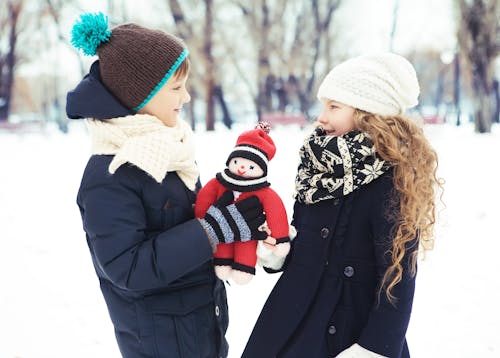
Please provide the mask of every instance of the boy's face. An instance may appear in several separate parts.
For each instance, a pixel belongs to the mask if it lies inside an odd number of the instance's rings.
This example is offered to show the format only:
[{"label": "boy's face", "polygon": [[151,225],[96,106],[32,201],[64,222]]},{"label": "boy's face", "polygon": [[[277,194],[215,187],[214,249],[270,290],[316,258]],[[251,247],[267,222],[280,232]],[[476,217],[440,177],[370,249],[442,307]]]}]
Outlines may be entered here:
[{"label": "boy's face", "polygon": [[339,136],[351,131],[354,130],[354,114],[355,110],[354,108],[335,101],[323,98],[321,100],[323,108],[318,118],[318,122],[325,131],[327,135]]},{"label": "boy's face", "polygon": [[231,159],[229,163],[228,168],[230,172],[244,178],[256,178],[261,177],[264,173],[260,166],[253,161],[245,158],[240,157],[236,157]]},{"label": "boy's face", "polygon": [[174,75],[167,82],[153,97],[139,112],[140,113],[153,115],[162,121],[167,127],[173,127],[177,124],[177,120],[184,104],[188,103],[191,98],[186,88],[187,76],[181,78]]}]

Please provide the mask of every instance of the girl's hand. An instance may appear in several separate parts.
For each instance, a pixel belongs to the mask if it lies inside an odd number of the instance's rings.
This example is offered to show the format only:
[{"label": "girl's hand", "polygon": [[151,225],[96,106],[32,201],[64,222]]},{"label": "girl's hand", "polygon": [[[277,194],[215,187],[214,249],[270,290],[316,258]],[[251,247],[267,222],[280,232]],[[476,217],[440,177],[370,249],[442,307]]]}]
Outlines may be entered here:
[{"label": "girl's hand", "polygon": [[270,250],[274,250],[275,248],[276,243],[276,239],[271,236],[271,232],[267,225],[267,222],[265,223],[259,227],[259,231],[267,233],[267,235],[268,235],[266,239],[262,241],[265,248],[269,249]]},{"label": "girl's hand", "polygon": [[263,242],[264,247],[265,247],[271,250],[275,250],[276,248],[276,239],[270,236],[268,236]]}]

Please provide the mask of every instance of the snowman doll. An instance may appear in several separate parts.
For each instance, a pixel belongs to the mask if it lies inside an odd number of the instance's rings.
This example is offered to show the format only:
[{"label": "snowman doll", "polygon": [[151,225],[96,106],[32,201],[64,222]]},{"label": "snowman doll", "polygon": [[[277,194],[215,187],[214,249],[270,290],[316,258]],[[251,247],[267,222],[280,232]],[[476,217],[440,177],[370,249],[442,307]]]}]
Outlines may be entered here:
[{"label": "snowman doll", "polygon": [[195,215],[200,218],[204,217],[207,209],[230,191],[234,202],[256,195],[263,207],[266,217],[266,227],[262,228],[269,234],[265,243],[254,240],[244,242],[222,243],[218,244],[214,257],[215,271],[218,277],[223,280],[231,279],[238,284],[246,284],[254,277],[257,260],[257,244],[261,245],[267,255],[271,253],[278,258],[284,258],[290,250],[289,227],[287,215],[283,202],[276,192],[271,188],[267,178],[267,169],[269,161],[274,157],[277,148],[269,135],[270,125],[261,121],[255,129],[244,132],[238,137],[236,145],[228,157],[224,171],[217,173],[215,178],[211,179],[198,193],[195,208]]}]

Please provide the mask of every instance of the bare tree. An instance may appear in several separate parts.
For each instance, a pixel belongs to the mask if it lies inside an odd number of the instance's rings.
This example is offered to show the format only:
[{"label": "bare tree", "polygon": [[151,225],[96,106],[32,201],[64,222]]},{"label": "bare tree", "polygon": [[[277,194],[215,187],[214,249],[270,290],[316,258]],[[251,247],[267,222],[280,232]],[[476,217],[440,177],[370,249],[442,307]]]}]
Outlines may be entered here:
[{"label": "bare tree", "polygon": [[390,37],[389,51],[393,51],[394,41],[397,27],[397,23],[399,12],[399,10],[400,0],[394,0],[393,14],[392,19],[392,24],[391,28]]},{"label": "bare tree", "polygon": [[0,20],[2,23],[0,29],[2,29],[1,36],[6,32],[8,36],[6,53],[4,54],[0,52],[0,121],[6,121],[9,115],[12,97],[12,93],[14,78],[14,70],[16,63],[16,47],[18,36],[18,31],[17,31],[19,16],[23,6],[23,0],[11,0],[4,4],[6,8],[6,17]]},{"label": "bare tree", "polygon": [[306,82],[305,93],[302,91],[301,102],[301,111],[308,114],[311,104],[311,94],[316,81],[317,65],[320,55],[320,51],[322,44],[330,26],[333,14],[340,4],[340,0],[327,0],[323,5],[323,9],[319,9],[321,5],[319,0],[312,0],[311,4],[314,16],[314,31],[312,35],[313,36],[312,47],[313,56],[310,64],[308,80]]},{"label": "bare tree", "polygon": [[[258,117],[263,113],[277,109],[284,110],[291,103],[298,103],[297,107],[307,115],[314,100],[312,93],[317,83],[320,58],[330,64],[330,51],[331,47],[329,33],[334,12],[339,6],[342,0],[325,0],[297,1],[293,2],[282,0],[262,0],[251,2],[234,0],[233,4],[239,7],[255,46],[256,60],[256,91],[254,100]],[[252,83],[246,79],[244,83]]]},{"label": "bare tree", "polygon": [[205,88],[205,124],[207,130],[214,130],[216,109],[216,103],[219,103],[222,114],[223,123],[229,128],[231,127],[232,119],[227,106],[221,79],[217,70],[217,64],[218,60],[214,53],[214,48],[216,44],[216,30],[214,22],[214,10],[216,3],[212,0],[205,0],[205,6],[203,15],[204,19],[203,26],[195,26],[197,21],[188,21],[182,6],[178,0],[168,0],[168,4],[176,27],[175,31],[187,44],[190,50],[190,57],[193,59],[192,63],[193,73],[190,79],[190,91],[192,99],[190,105],[192,122],[191,122],[193,129],[195,124],[194,113],[194,104],[199,96],[197,88]]},{"label": "bare tree", "polygon": [[494,69],[494,62],[500,51],[500,3],[496,0],[459,0],[460,18],[458,37],[462,57],[470,70],[472,75],[472,86],[475,93],[473,99],[475,130],[480,133],[490,132],[493,120],[494,106],[492,93],[493,89]]}]

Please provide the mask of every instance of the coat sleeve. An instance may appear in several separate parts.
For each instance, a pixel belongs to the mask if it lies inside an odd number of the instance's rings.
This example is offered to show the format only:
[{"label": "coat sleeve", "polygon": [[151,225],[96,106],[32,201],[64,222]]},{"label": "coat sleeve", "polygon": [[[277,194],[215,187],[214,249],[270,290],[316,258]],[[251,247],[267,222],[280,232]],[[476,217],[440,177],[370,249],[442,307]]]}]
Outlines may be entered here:
[{"label": "coat sleeve", "polygon": [[175,280],[197,268],[212,258],[212,248],[204,231],[196,218],[159,233],[146,235],[146,216],[140,194],[140,188],[129,180],[125,180],[120,168],[115,174],[106,180],[81,189],[78,198],[78,202],[82,216],[83,224],[88,238],[88,242],[96,268],[104,277],[123,290],[142,291],[166,287]]},{"label": "coat sleeve", "polygon": [[[401,280],[391,291],[397,299],[395,306],[387,300],[384,290],[380,294],[380,301],[377,294],[368,321],[362,332],[358,342],[362,347],[387,357],[399,357],[403,348],[406,332],[411,314],[415,285],[415,277],[410,274],[409,259],[411,254],[416,248],[416,239],[409,244],[404,257],[401,263],[403,267],[403,275]],[[386,217],[390,189],[383,191],[384,196],[375,199],[372,204],[373,212],[371,224],[374,239],[377,277],[380,283],[386,270],[390,265],[391,257],[386,251],[392,247],[391,230],[393,225]]]}]

